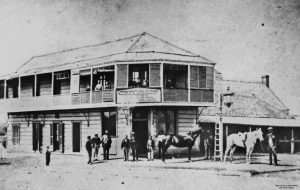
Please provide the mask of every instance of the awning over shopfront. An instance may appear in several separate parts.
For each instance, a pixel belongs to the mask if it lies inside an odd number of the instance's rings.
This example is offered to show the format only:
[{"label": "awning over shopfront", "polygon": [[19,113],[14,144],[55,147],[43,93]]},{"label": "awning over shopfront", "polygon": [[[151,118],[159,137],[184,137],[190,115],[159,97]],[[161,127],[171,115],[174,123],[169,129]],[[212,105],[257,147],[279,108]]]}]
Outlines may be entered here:
[{"label": "awning over shopfront", "polygon": [[[232,124],[251,125],[269,126],[288,127],[300,127],[300,120],[292,119],[284,119],[264,118],[256,118],[236,117],[223,117],[223,123],[226,124]],[[217,123],[219,122],[219,117],[213,116],[200,116],[199,118],[200,122],[204,122]]]}]

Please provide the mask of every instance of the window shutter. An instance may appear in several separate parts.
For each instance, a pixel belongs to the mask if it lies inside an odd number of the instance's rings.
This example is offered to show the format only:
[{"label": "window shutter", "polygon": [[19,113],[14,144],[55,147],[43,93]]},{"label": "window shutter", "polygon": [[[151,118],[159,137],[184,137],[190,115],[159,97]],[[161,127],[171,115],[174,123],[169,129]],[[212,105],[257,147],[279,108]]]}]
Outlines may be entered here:
[{"label": "window shutter", "polygon": [[127,88],[128,86],[128,65],[123,64],[121,65],[117,65],[117,88]]},{"label": "window shutter", "polygon": [[148,65],[150,66],[149,84],[152,87],[156,87],[160,86],[160,79],[161,81],[160,74],[160,64],[158,63],[154,63],[156,64],[152,64]]},{"label": "window shutter", "polygon": [[206,67],[200,66],[199,69],[199,88],[204,88],[208,87],[206,85]]},{"label": "window shutter", "polygon": [[190,88],[199,88],[199,67],[197,66],[190,66]]},{"label": "window shutter", "polygon": [[214,79],[213,74],[213,67],[206,67],[206,74],[207,82],[206,80],[207,83],[206,84],[208,89],[213,89],[213,77]]}]

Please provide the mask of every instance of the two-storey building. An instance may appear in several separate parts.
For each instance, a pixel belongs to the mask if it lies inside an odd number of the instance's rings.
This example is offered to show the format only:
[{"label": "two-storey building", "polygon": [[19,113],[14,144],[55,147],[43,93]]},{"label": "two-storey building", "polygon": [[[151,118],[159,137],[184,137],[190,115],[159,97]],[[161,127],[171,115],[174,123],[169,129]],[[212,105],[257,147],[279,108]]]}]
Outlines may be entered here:
[{"label": "two-storey building", "polygon": [[33,57],[19,68],[15,73],[0,78],[0,111],[8,113],[10,124],[8,131],[8,147],[25,151],[41,151],[48,145],[55,151],[68,153],[84,151],[84,143],[88,135],[93,136],[97,134],[102,135],[107,129],[112,137],[112,145],[111,154],[121,154],[120,146],[122,138],[134,130],[139,146],[139,152],[145,152],[148,135],[156,136],[160,131],[166,134],[184,134],[195,127],[198,110],[202,107],[214,106],[214,62],[146,33],[142,33],[134,36],[113,41]]}]

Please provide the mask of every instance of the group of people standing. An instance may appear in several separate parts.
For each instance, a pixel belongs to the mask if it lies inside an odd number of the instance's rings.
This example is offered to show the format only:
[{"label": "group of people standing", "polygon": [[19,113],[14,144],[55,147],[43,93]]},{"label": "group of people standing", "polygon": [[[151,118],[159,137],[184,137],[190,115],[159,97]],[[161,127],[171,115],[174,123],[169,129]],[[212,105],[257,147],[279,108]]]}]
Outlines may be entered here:
[{"label": "group of people standing", "polygon": [[[91,136],[88,136],[87,139],[86,145],[86,149],[88,153],[88,163],[86,164],[92,164],[92,158],[93,156],[94,160],[99,157],[98,156],[101,143],[102,144],[103,152],[103,160],[109,160],[109,150],[111,146],[112,140],[111,142],[111,138],[107,130],[106,130],[101,139],[98,135],[99,134],[95,134],[95,135],[91,140]],[[95,152],[94,153],[94,154],[91,153]]]},{"label": "group of people standing", "polygon": [[[124,161],[129,161],[129,153],[131,150],[132,157],[132,161],[138,161],[138,154],[137,150],[138,146],[136,141],[134,132],[130,134],[132,135],[131,136],[129,140],[128,135],[126,135],[121,144],[121,149],[123,149],[124,155]],[[147,155],[148,161],[153,161],[154,159],[154,153],[155,143],[151,136],[150,135],[146,145],[147,149]]]}]

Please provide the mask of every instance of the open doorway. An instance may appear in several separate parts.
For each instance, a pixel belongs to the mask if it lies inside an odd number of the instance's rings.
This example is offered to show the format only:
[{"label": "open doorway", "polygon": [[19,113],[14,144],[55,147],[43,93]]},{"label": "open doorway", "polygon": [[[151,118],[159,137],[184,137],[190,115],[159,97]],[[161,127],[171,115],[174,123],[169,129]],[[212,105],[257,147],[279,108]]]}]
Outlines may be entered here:
[{"label": "open doorway", "polygon": [[147,152],[147,150],[146,145],[148,137],[148,110],[144,108],[135,108],[132,113],[133,115],[132,127],[132,131],[135,132],[135,136],[138,146],[138,154],[146,154]]},{"label": "open doorway", "polygon": [[64,124],[62,123],[53,123],[50,128],[50,142],[53,147],[53,151],[59,151],[63,153],[64,153]]},{"label": "open doorway", "polygon": [[42,145],[43,139],[43,128],[41,124],[39,123],[33,123],[32,136],[32,141],[33,151],[37,151],[41,152],[42,150],[42,149],[43,143]]}]

